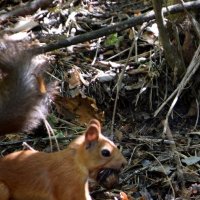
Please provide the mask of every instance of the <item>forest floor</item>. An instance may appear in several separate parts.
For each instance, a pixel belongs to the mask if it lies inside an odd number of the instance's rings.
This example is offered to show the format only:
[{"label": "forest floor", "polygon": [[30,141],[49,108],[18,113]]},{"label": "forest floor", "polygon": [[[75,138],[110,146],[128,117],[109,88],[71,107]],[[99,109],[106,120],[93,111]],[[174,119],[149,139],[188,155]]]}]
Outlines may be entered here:
[{"label": "forest floor", "polygon": [[[100,120],[104,126],[103,133],[109,137],[113,137],[114,142],[118,145],[128,162],[120,175],[119,185],[114,189],[108,190],[96,185],[91,187],[91,194],[94,199],[149,200],[200,199],[200,154],[199,150],[200,144],[199,97],[199,82],[198,78],[199,70],[195,73],[178,98],[172,110],[170,108],[175,98],[175,94],[168,102],[168,97],[175,91],[183,77],[176,74],[176,70],[169,67],[163,52],[163,48],[158,39],[159,33],[154,18],[145,18],[145,13],[153,10],[151,1],[133,0],[110,1],[104,0],[71,0],[63,1],[47,1],[42,10],[33,10],[29,9],[26,13],[19,9],[17,16],[11,10],[24,7],[28,1],[19,2],[15,1],[1,1],[0,26],[1,33],[8,33],[20,38],[30,38],[49,45],[59,43],[53,47],[53,51],[47,50],[47,54],[51,59],[50,69],[48,73],[50,79],[58,82],[60,88],[58,96],[53,104],[48,120],[53,129],[61,148],[65,147],[69,142],[83,131],[85,126],[92,117]],[[45,130],[41,127],[32,134],[10,134],[1,138],[0,147],[2,156],[16,150],[23,149],[22,144],[27,144],[38,150],[50,152],[51,147]],[[165,20],[177,28],[183,58],[187,69],[198,46],[198,37],[193,29],[191,21],[185,13]],[[199,12],[192,15],[196,22],[200,22]],[[174,39],[169,26],[167,30],[173,43]],[[131,28],[127,21],[132,19],[135,25]],[[56,145],[53,139],[53,147],[56,151]],[[138,17],[138,22],[134,21]],[[117,26],[112,28],[112,24]]]}]

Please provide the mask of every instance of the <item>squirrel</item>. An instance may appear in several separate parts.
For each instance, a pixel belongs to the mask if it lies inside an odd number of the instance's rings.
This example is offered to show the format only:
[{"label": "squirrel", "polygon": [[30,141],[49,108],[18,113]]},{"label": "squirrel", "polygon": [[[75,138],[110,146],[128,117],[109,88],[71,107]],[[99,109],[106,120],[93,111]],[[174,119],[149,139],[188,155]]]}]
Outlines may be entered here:
[{"label": "squirrel", "polygon": [[126,160],[114,143],[104,136],[101,132],[101,126],[99,121],[93,118],[89,123],[87,128],[83,135],[80,136],[69,144],[67,148],[57,152],[49,153],[26,150],[12,153],[0,159],[0,199],[3,200],[61,200],[91,200],[88,187],[88,178],[96,179],[96,178],[101,170],[106,169],[120,170],[127,162]]},{"label": "squirrel", "polygon": [[4,38],[0,40],[0,135],[4,135],[4,134],[23,131],[26,132],[32,130],[37,127],[40,123],[42,119],[44,119],[48,112],[48,105],[47,100],[50,93],[50,89],[49,85],[45,85],[43,79],[43,73],[46,68],[47,64],[47,59],[40,55],[36,55],[33,50],[33,46],[29,45],[28,42],[20,42],[12,41]]}]

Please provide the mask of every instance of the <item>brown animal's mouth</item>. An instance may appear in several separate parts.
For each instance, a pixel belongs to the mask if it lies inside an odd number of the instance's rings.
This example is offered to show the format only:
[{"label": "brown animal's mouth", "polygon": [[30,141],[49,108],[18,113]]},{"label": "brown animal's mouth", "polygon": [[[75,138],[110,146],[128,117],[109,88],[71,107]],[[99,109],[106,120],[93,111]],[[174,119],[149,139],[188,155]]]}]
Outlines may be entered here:
[{"label": "brown animal's mouth", "polygon": [[102,186],[107,189],[111,189],[115,187],[115,186],[119,184],[119,174],[120,170],[109,168],[105,168],[100,170],[99,170],[97,174],[96,181]]}]

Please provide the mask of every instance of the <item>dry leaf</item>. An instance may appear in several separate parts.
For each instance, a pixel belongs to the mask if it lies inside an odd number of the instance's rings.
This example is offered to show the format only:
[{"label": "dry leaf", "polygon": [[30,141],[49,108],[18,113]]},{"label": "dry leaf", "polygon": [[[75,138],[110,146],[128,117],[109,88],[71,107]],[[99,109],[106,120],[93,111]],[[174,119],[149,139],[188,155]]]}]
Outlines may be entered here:
[{"label": "dry leaf", "polygon": [[6,138],[10,141],[19,141],[21,139],[21,135],[17,134],[6,134]]},{"label": "dry leaf", "polygon": [[[87,124],[92,118],[95,118],[101,121],[104,121],[104,112],[101,111],[97,108],[95,100],[89,97],[85,97],[83,98],[80,94],[74,98],[61,97],[57,98],[56,102],[57,104],[58,112],[65,116],[66,115],[70,115],[70,119],[77,122],[81,125]],[[69,116],[66,116],[66,118],[69,118]]]},{"label": "dry leaf", "polygon": [[123,137],[123,133],[119,130],[117,130],[119,129],[115,130],[115,135],[117,139],[117,141],[122,141]]},{"label": "dry leaf", "polygon": [[78,71],[76,67],[74,67],[66,73],[65,74],[65,80],[69,85],[69,89],[74,89],[72,88],[79,87],[81,84],[80,77],[79,72],[80,74],[79,69]]},{"label": "dry leaf", "polygon": [[128,200],[128,197],[125,192],[121,191],[123,192],[120,192],[120,196],[121,200]]},{"label": "dry leaf", "polygon": [[14,25],[16,26],[14,28],[10,28],[10,32],[11,31],[14,33],[22,32],[26,32],[30,30],[39,25],[38,22],[35,21],[33,17],[29,16],[27,17],[20,17],[18,23]]},{"label": "dry leaf", "polygon": [[65,81],[69,84],[69,88],[72,89],[73,89],[82,85],[83,84],[87,86],[88,86],[88,82],[84,79],[81,73],[81,71],[78,67],[74,65],[71,70],[70,70],[66,73],[65,74]]}]

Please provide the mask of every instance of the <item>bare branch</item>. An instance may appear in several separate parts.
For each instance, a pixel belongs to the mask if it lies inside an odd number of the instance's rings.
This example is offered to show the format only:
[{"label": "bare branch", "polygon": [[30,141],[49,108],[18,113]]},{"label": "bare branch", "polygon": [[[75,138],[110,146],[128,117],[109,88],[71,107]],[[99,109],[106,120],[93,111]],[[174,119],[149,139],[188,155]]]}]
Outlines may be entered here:
[{"label": "bare branch", "polygon": [[[131,18],[128,20],[123,21],[114,25],[111,25],[101,29],[94,31],[88,32],[84,34],[78,35],[74,37],[70,37],[64,40],[62,40],[56,43],[47,45],[42,47],[40,47],[34,50],[36,54],[39,54],[52,51],[57,49],[66,47],[80,43],[101,37],[109,35],[113,33],[119,32],[124,30],[149,21],[155,19],[155,15],[153,10],[149,12],[144,14],[136,17]],[[182,5],[177,4],[168,7],[169,13],[164,7],[163,12],[164,15],[177,13],[178,12],[182,12],[184,9]],[[198,1],[187,2],[183,4],[185,8],[189,11],[190,10],[196,10],[200,9],[200,0],[196,0]]]},{"label": "bare branch", "polygon": [[14,16],[16,17],[17,16],[24,16],[29,14],[29,15],[33,13],[39,9],[40,8],[45,8],[50,5],[53,1],[51,0],[36,0],[32,2],[28,2],[23,6],[21,6],[16,9],[1,15],[0,16],[0,21],[1,23],[7,19]]}]

